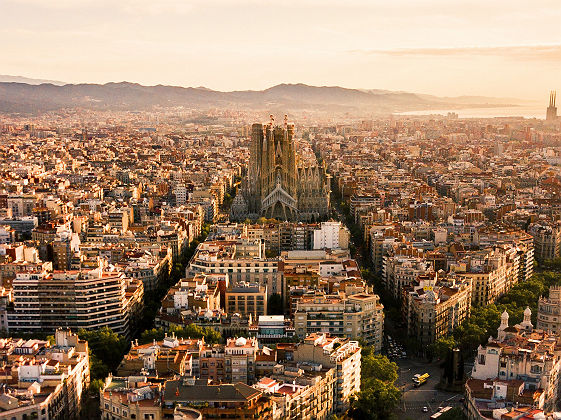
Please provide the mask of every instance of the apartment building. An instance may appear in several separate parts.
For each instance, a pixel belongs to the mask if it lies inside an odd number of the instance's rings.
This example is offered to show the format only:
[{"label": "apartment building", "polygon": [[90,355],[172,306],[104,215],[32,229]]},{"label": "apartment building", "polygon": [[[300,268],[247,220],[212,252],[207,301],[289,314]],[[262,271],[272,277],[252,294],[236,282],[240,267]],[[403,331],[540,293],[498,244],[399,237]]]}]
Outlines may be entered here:
[{"label": "apartment building", "polygon": [[255,382],[256,378],[256,361],[259,350],[258,342],[256,338],[251,338],[239,337],[237,338],[228,338],[226,344],[206,345],[201,350],[199,359],[200,371],[200,378],[218,383],[222,382],[235,383],[241,382],[247,384],[251,384]]},{"label": "apartment building", "polygon": [[248,420],[258,418],[265,420],[273,420],[273,402],[267,398],[263,398],[263,392],[247,385],[242,383],[231,384],[209,385],[207,381],[197,380],[190,378],[167,381],[164,385],[163,410],[163,416],[173,415],[174,407],[179,406],[195,408],[201,413],[204,419],[225,418],[235,418],[241,420]]},{"label": "apartment building", "polygon": [[18,419],[52,419],[57,420],[78,419],[83,393],[88,388],[90,380],[88,343],[68,330],[57,329],[55,333],[55,343],[52,347],[47,341],[28,339],[6,338],[0,339],[0,346],[7,363],[2,370],[0,381],[5,385],[0,393],[0,418],[4,420]]},{"label": "apartment building", "polygon": [[184,309],[197,308],[208,310],[216,310],[220,308],[220,290],[217,284],[209,283],[206,282],[206,277],[202,276],[198,278],[181,280],[168,291],[169,301],[173,300],[173,307],[172,311],[176,312]]},{"label": "apartment building", "polygon": [[15,194],[13,195],[9,195],[7,199],[7,205],[8,209],[11,209],[12,215],[13,218],[17,218],[29,216],[33,215],[33,210],[35,206],[37,201],[37,197],[33,195],[19,195]]},{"label": "apartment building", "polygon": [[536,223],[536,224],[531,225],[528,231],[534,238],[534,251],[535,257],[539,262],[543,262],[547,260],[556,258],[561,255],[561,226],[557,224]]},{"label": "apartment building", "polygon": [[276,404],[277,408],[275,418],[281,419],[294,420],[306,418],[314,418],[320,420],[325,420],[334,412],[335,408],[336,370],[332,368],[324,368],[318,364],[304,362],[302,363],[278,364],[271,375],[261,378],[254,388],[261,390]]},{"label": "apartment building", "polygon": [[326,248],[331,249],[348,249],[349,245],[350,235],[348,228],[340,222],[322,222],[319,229],[314,230],[313,235],[313,249],[322,249]]},{"label": "apartment building", "polygon": [[549,413],[542,410],[545,404],[545,398],[546,394],[541,390],[531,390],[525,389],[523,380],[514,379],[510,380],[491,379],[485,380],[471,378],[466,381],[465,388],[465,393],[464,412],[468,420],[483,420],[493,418],[495,414],[500,413],[502,419],[541,419],[556,418],[548,416]]},{"label": "apartment building", "polygon": [[102,420],[120,420],[139,419],[162,420],[161,393],[161,384],[154,384],[148,381],[147,376],[125,377],[109,376],[100,392],[100,408]]},{"label": "apartment building", "polygon": [[343,412],[349,407],[350,397],[360,391],[361,361],[361,350],[358,342],[349,340],[345,338],[333,337],[329,334],[317,333],[312,333],[305,338],[301,343],[297,344],[294,354],[294,362],[309,362],[321,365],[326,368],[335,368],[337,380],[334,396],[334,407],[336,412]]},{"label": "apartment building", "polygon": [[433,268],[432,263],[419,256],[397,255],[383,257],[382,279],[386,287],[396,299],[399,299],[403,288],[409,286],[416,281],[419,276],[433,272]]},{"label": "apartment building", "polygon": [[294,316],[294,324],[296,335],[303,338],[312,333],[328,333],[334,336],[344,337],[356,339],[361,338],[374,347],[376,351],[381,351],[384,317],[383,308],[378,295],[361,293],[345,297],[344,294],[327,295],[321,292],[313,296],[302,296],[296,303],[296,310]]},{"label": "apartment building", "polygon": [[551,286],[549,289],[549,297],[539,297],[538,305],[537,323],[536,328],[556,334],[561,332],[561,286]]},{"label": "apartment building", "polygon": [[523,388],[529,392],[543,390],[545,408],[550,409],[554,407],[558,397],[559,372],[561,364],[560,336],[541,330],[534,329],[531,320],[531,311],[528,307],[524,312],[524,319],[522,323],[512,326],[508,324],[509,316],[506,311],[502,314],[497,339],[490,339],[486,345],[479,346],[471,377],[475,379],[486,380],[498,378],[500,380],[523,380]]},{"label": "apartment building", "polygon": [[452,268],[458,277],[472,281],[472,305],[477,306],[485,306],[493,303],[500,297],[506,293],[514,284],[518,283],[520,277],[519,272],[520,268],[519,259],[520,258],[515,247],[495,247],[495,248],[472,252]]},{"label": "apartment building", "polygon": [[161,277],[167,273],[167,259],[165,258],[161,259],[149,254],[144,254],[137,257],[128,257],[123,265],[125,274],[132,279],[138,279],[142,281],[146,292],[150,292],[155,290],[158,288]]},{"label": "apartment building", "polygon": [[370,258],[371,258],[375,273],[381,275],[384,267],[384,257],[388,255],[398,240],[397,233],[395,233],[393,224],[384,224],[380,225],[369,226],[369,238],[368,238],[370,249]]},{"label": "apartment building", "polygon": [[122,273],[105,271],[99,268],[88,271],[67,271],[48,273],[43,272],[31,273],[18,273],[13,281],[13,289],[14,309],[8,315],[8,324],[10,332],[54,332],[57,328],[64,327],[74,329],[97,329],[107,326],[117,333],[128,337],[132,334],[143,306],[143,286],[141,281],[127,279]]},{"label": "apartment building", "polygon": [[204,345],[204,341],[196,339],[179,339],[173,335],[166,335],[163,340],[138,345],[138,341],[132,342],[130,350],[122,359],[117,369],[117,375],[125,377],[134,376],[148,376],[154,378],[164,378],[173,377],[176,375],[191,375],[198,374],[199,362],[199,355]]},{"label": "apartment building", "polygon": [[423,346],[431,344],[440,338],[450,333],[465,320],[469,317],[471,306],[471,282],[467,280],[456,282],[454,278],[449,281],[441,281],[435,276],[421,277],[419,285],[404,291],[406,300],[404,309],[408,335],[415,338]]},{"label": "apartment building", "polygon": [[267,315],[267,286],[256,283],[247,283],[242,281],[235,284],[226,289],[225,296],[226,301],[225,306],[227,313],[238,313],[244,316],[252,315],[254,319],[262,315]]},{"label": "apartment building", "polygon": [[281,272],[279,272],[277,259],[266,259],[265,254],[265,247],[263,241],[251,241],[244,239],[237,240],[214,240],[200,243],[186,270],[186,277],[194,277],[197,273],[218,274],[227,273],[232,284],[240,282],[257,283],[267,288],[268,296],[277,293],[284,299],[285,292],[284,279]]},{"label": "apartment building", "polygon": [[479,230],[476,236],[477,240],[475,244],[483,248],[499,246],[508,246],[516,248],[519,258],[519,282],[530,280],[533,272],[535,257],[535,245],[534,247],[535,238],[525,231],[516,229],[498,229],[491,227],[487,227]]}]

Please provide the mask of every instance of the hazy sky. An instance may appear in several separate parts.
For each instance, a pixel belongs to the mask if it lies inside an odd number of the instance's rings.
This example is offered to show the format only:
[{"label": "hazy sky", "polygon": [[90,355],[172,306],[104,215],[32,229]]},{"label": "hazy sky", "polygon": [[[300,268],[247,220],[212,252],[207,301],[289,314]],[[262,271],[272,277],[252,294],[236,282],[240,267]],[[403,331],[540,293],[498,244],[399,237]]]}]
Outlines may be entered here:
[{"label": "hazy sky", "polygon": [[144,84],[170,84],[186,86],[204,86],[219,90],[262,89],[282,82],[413,91],[441,95],[490,95],[548,99],[548,89],[561,89],[561,0],[279,0],[23,0],[0,0],[0,73],[75,82],[135,81]]}]

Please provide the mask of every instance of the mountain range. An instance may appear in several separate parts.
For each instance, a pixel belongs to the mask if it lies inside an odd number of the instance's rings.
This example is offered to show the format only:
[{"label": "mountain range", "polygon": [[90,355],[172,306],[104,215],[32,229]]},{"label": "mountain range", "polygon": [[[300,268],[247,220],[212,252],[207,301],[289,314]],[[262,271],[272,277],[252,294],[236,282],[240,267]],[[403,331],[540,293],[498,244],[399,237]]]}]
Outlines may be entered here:
[{"label": "mountain range", "polygon": [[48,83],[56,85],[62,85],[66,84],[65,82],[53,80],[39,79],[31,78],[20,76],[0,75],[0,82],[9,82],[24,83],[33,85],[37,85],[41,84]]},{"label": "mountain range", "polygon": [[63,82],[36,83],[32,78],[28,83],[13,81],[0,82],[0,112],[23,113],[37,113],[71,107],[111,110],[146,110],[155,107],[226,108],[278,111],[303,110],[315,111],[384,113],[414,110],[424,110],[453,108],[503,106],[515,104],[517,100],[510,98],[473,97],[441,97],[396,91],[352,89],[335,86],[313,86],[302,84],[280,84],[264,90],[252,90],[223,92],[201,87],[185,87],[158,85],[148,86],[127,82],[99,84],[59,84]]}]

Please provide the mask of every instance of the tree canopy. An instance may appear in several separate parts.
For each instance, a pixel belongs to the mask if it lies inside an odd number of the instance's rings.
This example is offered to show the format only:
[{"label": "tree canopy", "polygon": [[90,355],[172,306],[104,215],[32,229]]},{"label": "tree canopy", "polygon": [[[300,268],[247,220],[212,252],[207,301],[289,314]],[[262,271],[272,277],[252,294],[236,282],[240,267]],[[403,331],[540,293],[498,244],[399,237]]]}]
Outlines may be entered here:
[{"label": "tree canopy", "polygon": [[[509,314],[509,324],[513,325],[522,322],[525,308],[529,307],[532,311],[532,323],[536,323],[538,301],[541,296],[547,296],[549,292],[549,287],[553,285],[561,285],[561,273],[552,271],[542,271],[534,274],[530,280],[516,284],[494,304],[472,308],[470,318],[455,329],[452,335],[438,340],[430,347],[441,358],[449,348],[458,347],[465,353],[470,353],[480,345],[485,343],[490,336],[496,337],[501,315],[506,310]],[[556,268],[558,263],[561,268],[561,258],[544,263],[546,268]]]},{"label": "tree canopy", "polygon": [[[206,343],[214,344],[220,342],[222,338],[221,334],[217,331],[210,327],[202,327],[195,324],[190,324],[183,327],[173,325],[169,327],[167,331],[168,335],[175,334],[176,337],[181,338],[188,338],[197,339],[204,338]],[[166,332],[162,327],[144,331],[141,335],[140,342],[144,344],[151,342],[154,340],[159,341],[164,339]]]},{"label": "tree canopy", "polygon": [[394,409],[399,404],[401,397],[401,391],[396,387],[395,382],[398,379],[397,366],[394,362],[390,362],[386,356],[374,354],[372,347],[368,346],[362,346],[363,349],[361,370],[361,391],[352,400],[349,412],[350,417],[356,419],[371,419],[375,420],[388,419],[394,417]]},{"label": "tree canopy", "polygon": [[90,371],[92,379],[104,379],[110,372],[117,368],[123,356],[127,351],[129,347],[129,343],[124,337],[117,334],[107,327],[96,330],[88,330],[80,329],[78,332],[79,339],[87,340],[90,351]]}]

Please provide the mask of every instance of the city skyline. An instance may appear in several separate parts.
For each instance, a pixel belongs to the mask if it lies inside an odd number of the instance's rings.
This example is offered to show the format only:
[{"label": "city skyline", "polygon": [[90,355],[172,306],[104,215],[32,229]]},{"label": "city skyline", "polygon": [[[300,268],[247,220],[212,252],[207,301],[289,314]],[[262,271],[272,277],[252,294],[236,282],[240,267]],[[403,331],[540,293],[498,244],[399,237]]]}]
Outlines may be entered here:
[{"label": "city skyline", "polygon": [[561,40],[557,30],[561,7],[551,0],[530,6],[522,1],[509,2],[508,9],[501,1],[490,5],[480,1],[468,1],[453,5],[437,0],[419,3],[403,0],[389,4],[356,0],[351,2],[329,1],[286,2],[281,5],[247,0],[235,3],[216,0],[209,2],[120,2],[116,4],[89,1],[75,2],[61,0],[44,4],[35,0],[5,2],[3,9],[6,24],[1,31],[6,44],[3,64],[0,73],[59,80],[71,83],[102,83],[125,80],[146,85],[202,86],[225,91],[266,88],[279,83],[304,83],[314,85],[336,85],[351,88],[400,90],[446,96],[477,95],[542,99],[545,92],[557,88],[556,76],[561,69]]},{"label": "city skyline", "polygon": [[0,95],[0,420],[162,419],[309,420],[420,420],[561,419],[561,122],[556,97],[561,88],[561,5],[560,1],[486,0],[117,0],[2,0]]}]

